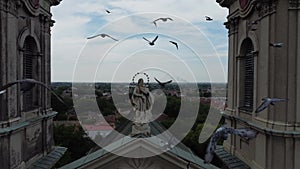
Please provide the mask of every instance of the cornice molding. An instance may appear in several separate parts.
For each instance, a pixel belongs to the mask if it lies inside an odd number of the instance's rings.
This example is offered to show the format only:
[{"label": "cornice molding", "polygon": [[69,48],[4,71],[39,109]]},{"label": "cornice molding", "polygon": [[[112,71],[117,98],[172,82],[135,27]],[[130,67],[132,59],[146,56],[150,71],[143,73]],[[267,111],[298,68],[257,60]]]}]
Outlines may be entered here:
[{"label": "cornice molding", "polygon": [[[227,119],[237,121],[241,123],[244,123],[246,126],[256,130],[257,131],[261,133],[267,134],[268,135],[284,137],[295,138],[300,138],[300,131],[294,130],[291,131],[287,130],[280,130],[274,129],[267,127],[259,125],[248,120],[246,120],[238,116],[233,115],[225,113],[222,115]],[[293,125],[297,126],[300,124],[295,124]]]},{"label": "cornice molding", "polygon": [[237,33],[238,29],[238,25],[239,23],[240,17],[231,17],[233,18],[229,18],[227,22],[224,23],[225,27],[229,30],[229,35],[236,33]]},{"label": "cornice molding", "polygon": [[230,6],[235,0],[216,0],[217,4],[218,2],[220,6],[229,8]]},{"label": "cornice molding", "polygon": [[54,6],[59,5],[62,0],[49,0],[50,4],[50,6]]}]

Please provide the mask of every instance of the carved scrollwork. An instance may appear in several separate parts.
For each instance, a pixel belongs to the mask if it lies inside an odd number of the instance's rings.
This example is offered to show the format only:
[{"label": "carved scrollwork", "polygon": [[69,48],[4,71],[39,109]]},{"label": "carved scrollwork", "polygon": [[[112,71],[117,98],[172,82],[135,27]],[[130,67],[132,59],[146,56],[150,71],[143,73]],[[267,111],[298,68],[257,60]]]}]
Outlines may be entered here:
[{"label": "carved scrollwork", "polygon": [[16,15],[17,13],[18,4],[18,0],[14,1],[0,1],[0,10],[3,10],[9,12],[11,14]]},{"label": "carved scrollwork", "polygon": [[228,21],[224,23],[226,27],[229,31],[229,35],[234,34],[232,33],[237,33],[238,29],[238,25],[240,17],[239,19],[239,17],[236,17],[228,19]]},{"label": "carved scrollwork", "polygon": [[22,0],[22,1],[25,5],[27,9],[30,13],[31,14],[35,16],[37,16],[39,13],[39,9],[40,5],[39,2],[41,1],[37,0]]},{"label": "carved scrollwork", "polygon": [[[127,164],[127,167],[125,168],[129,167],[133,169],[146,168],[144,169],[152,168],[156,168],[152,166],[154,165],[153,161],[151,161],[143,159],[130,159],[126,161],[125,160],[125,164]],[[123,164],[122,167],[124,166]]]},{"label": "carved scrollwork", "polygon": [[248,16],[256,5],[256,2],[258,1],[254,0],[239,0],[239,4],[240,4],[239,6],[240,16],[243,18]]},{"label": "carved scrollwork", "polygon": [[220,5],[220,6],[229,8],[229,6],[236,0],[217,0],[217,3],[221,4]]},{"label": "carved scrollwork", "polygon": [[256,5],[256,10],[258,11],[258,15],[261,17],[268,15],[276,11],[277,7],[277,0],[263,0],[259,1],[255,1],[257,2]]},{"label": "carved scrollwork", "polygon": [[294,8],[300,8],[300,0],[289,0],[289,7],[293,9]]},{"label": "carved scrollwork", "polygon": [[51,17],[46,15],[40,14],[39,17],[41,23],[45,24],[46,23],[50,23],[51,21]]},{"label": "carved scrollwork", "polygon": [[39,128],[35,128],[31,130],[26,133],[26,139],[28,143],[31,143],[36,141],[40,135],[41,133],[41,129]]}]

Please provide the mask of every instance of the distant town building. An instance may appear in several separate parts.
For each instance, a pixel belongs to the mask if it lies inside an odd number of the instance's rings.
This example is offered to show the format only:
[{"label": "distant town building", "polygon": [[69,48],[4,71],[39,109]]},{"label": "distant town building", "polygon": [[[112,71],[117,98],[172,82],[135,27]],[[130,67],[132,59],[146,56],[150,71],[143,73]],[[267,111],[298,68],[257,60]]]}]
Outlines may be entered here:
[{"label": "distant town building", "polygon": [[100,135],[101,137],[105,137],[110,133],[111,133],[112,129],[113,130],[115,129],[108,124],[95,124],[93,125],[83,125],[83,127],[85,131],[90,138],[95,139],[97,135]]},{"label": "distant town building", "polygon": [[[0,169],[25,168],[51,168],[67,149],[60,147],[54,147],[53,132],[53,117],[57,114],[51,110],[51,100],[50,93],[44,88],[36,85],[32,90],[22,93],[18,84],[9,88],[6,93],[0,95]],[[50,7],[59,4],[61,0],[0,0],[0,43],[1,47],[0,62],[1,67],[0,76],[0,87],[10,82],[27,78],[34,79],[42,82],[50,86],[51,72],[50,57],[51,49],[50,51],[51,38],[50,29],[54,22],[51,18]]]},{"label": "distant town building", "polygon": [[[256,138],[252,140],[243,139],[236,135],[231,136],[228,140],[224,142],[224,147],[226,151],[242,160],[250,167],[254,169],[260,169],[264,168],[271,169],[295,169],[300,168],[300,77],[300,0],[216,0],[220,5],[229,9],[228,21],[225,24],[228,29],[229,44],[228,61],[228,99],[226,111],[224,115],[227,125],[236,128],[248,127],[259,132]],[[261,112],[255,114],[255,110],[261,103],[261,99],[265,97],[288,98],[288,102],[282,102],[268,108]]]}]

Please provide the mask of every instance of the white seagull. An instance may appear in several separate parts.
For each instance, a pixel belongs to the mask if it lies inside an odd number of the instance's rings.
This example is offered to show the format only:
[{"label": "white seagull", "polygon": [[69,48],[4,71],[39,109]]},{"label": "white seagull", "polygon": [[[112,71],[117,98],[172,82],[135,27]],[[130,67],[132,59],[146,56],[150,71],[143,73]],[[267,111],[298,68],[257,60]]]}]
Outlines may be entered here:
[{"label": "white seagull", "polygon": [[282,42],[278,43],[270,43],[269,45],[273,47],[277,47],[278,48],[283,47],[284,43],[280,43]]},{"label": "white seagull", "polygon": [[114,38],[107,34],[101,33],[102,34],[98,34],[90,37],[87,37],[87,39],[91,39],[101,36],[103,38],[108,37],[112,39],[113,40],[118,41],[118,40]]},{"label": "white seagull", "polygon": [[247,139],[252,139],[256,137],[257,133],[257,132],[247,128],[235,129],[222,126],[221,127],[217,129],[215,133],[213,134],[211,138],[208,146],[206,150],[206,153],[204,159],[204,163],[209,163],[212,161],[216,147],[217,143],[220,139],[225,140],[228,138],[228,134],[234,134]]},{"label": "white seagull", "polygon": [[278,98],[263,98],[262,101],[263,99],[263,103],[257,108],[255,112],[258,113],[262,111],[267,108],[270,104],[273,105],[275,105],[276,102],[283,102],[289,100],[285,98],[286,99]]},{"label": "white seagull", "polygon": [[169,21],[167,20],[173,21],[173,19],[169,17],[164,17],[166,18],[159,18],[151,22],[157,27],[157,23],[156,22],[160,20],[164,22]]},{"label": "white seagull", "polygon": [[42,86],[49,90],[59,101],[65,105],[66,105],[64,101],[57,95],[56,94],[52,89],[45,84],[39,81],[37,81],[34,79],[23,79],[21,80],[17,80],[13,82],[11,82],[1,87],[0,88],[0,95],[5,93],[8,88],[14,85],[19,84],[20,84],[20,89],[23,93],[28,91],[30,90],[37,84]]}]

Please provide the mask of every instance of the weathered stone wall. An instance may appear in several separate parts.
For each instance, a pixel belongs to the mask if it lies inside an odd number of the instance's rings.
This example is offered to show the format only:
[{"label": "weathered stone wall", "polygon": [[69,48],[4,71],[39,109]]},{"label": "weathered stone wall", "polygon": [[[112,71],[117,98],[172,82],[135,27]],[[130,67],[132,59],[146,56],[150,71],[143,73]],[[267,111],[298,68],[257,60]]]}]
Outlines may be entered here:
[{"label": "weathered stone wall", "polygon": [[[0,0],[0,86],[4,85],[10,82],[24,78],[24,66],[23,62],[24,52],[24,44],[27,37],[33,38],[36,48],[36,52],[34,56],[34,70],[33,74],[35,79],[50,85],[51,81],[50,58],[51,54],[50,45],[51,36],[50,29],[54,22],[51,19],[50,7],[59,4],[60,0]],[[21,168],[29,165],[48,152],[52,149],[54,144],[53,137],[53,118],[55,114],[51,110],[51,99],[50,92],[39,86],[34,88],[34,99],[37,106],[25,111],[25,103],[23,98],[24,94],[20,91],[19,87],[16,85],[8,89],[6,93],[0,96],[0,169],[13,168]]]}]

